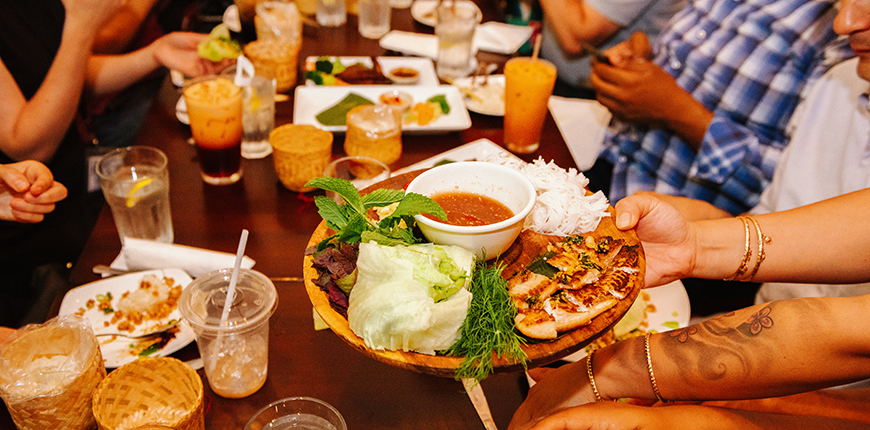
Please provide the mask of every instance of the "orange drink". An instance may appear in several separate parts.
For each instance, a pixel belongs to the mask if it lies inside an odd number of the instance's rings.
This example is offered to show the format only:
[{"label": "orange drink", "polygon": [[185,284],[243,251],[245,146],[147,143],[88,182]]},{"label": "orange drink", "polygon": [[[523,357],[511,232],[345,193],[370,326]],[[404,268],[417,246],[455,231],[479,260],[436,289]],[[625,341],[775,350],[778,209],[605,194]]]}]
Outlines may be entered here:
[{"label": "orange drink", "polygon": [[228,79],[216,76],[206,76],[191,80],[184,88],[183,95],[187,107],[190,125],[200,162],[202,178],[207,184],[221,185],[237,182],[242,177],[241,164],[241,142],[243,133],[242,110],[242,91]]},{"label": "orange drink", "polygon": [[504,142],[508,150],[515,153],[532,153],[538,149],[542,127],[548,111],[548,101],[553,90],[556,78],[556,69],[554,65],[546,60],[518,57],[510,60],[506,63],[504,71],[505,79],[505,105],[504,128]]}]

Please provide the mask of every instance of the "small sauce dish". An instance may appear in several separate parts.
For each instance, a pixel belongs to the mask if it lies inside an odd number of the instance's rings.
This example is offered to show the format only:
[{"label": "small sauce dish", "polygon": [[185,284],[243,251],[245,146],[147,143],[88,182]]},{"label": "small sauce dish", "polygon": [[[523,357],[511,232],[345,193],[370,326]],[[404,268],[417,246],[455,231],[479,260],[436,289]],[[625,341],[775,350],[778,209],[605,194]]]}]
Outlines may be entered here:
[{"label": "small sauce dish", "polygon": [[403,85],[409,85],[417,83],[420,79],[420,73],[416,70],[412,68],[404,67],[399,67],[389,71],[386,76],[396,84]]}]

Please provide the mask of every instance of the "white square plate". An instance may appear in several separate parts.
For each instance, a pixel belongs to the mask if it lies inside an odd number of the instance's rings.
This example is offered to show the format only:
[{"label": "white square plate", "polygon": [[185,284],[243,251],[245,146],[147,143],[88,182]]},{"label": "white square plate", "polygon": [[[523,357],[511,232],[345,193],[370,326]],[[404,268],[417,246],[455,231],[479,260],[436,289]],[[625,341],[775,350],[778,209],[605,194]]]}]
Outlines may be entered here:
[{"label": "white square plate", "polygon": [[397,90],[403,91],[411,95],[415,103],[425,101],[436,95],[444,95],[450,108],[449,113],[424,126],[415,124],[403,125],[402,132],[414,134],[435,134],[468,129],[471,125],[471,120],[466,107],[463,96],[458,89],[450,85],[428,86],[364,86],[298,86],[295,91],[293,120],[293,124],[308,124],[333,132],[346,132],[346,126],[326,126],[318,122],[316,115],[336,104],[350,93],[355,93],[377,103],[380,95],[388,91]]},{"label": "white square plate", "polygon": [[[192,280],[188,274],[179,268],[137,272],[93,282],[77,287],[67,292],[60,306],[59,315],[75,314],[84,309],[84,315],[90,322],[95,333],[117,332],[117,324],[106,326],[104,322],[111,322],[112,313],[106,314],[95,307],[87,310],[87,302],[107,293],[111,293],[113,308],[117,305],[124,292],[135,290],[144,276],[150,273],[162,278],[163,277],[171,278],[184,289]],[[115,368],[127,363],[134,361],[138,358],[131,347],[138,341],[127,338],[106,336],[98,338],[104,363],[109,368]],[[186,322],[182,321],[178,326],[180,331],[166,345],[150,356],[166,356],[181,349],[195,339],[195,334]],[[155,324],[167,324],[170,320],[182,318],[177,307],[169,316],[162,320],[150,322],[154,324],[144,324],[139,327],[146,327]],[[135,331],[130,335],[136,335]]]}]

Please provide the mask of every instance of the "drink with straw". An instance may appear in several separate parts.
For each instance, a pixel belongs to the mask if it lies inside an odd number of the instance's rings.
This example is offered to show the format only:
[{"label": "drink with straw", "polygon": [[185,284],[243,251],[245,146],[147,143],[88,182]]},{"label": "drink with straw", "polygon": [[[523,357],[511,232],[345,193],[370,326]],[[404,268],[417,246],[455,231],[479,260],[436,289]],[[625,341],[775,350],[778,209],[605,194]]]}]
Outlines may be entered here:
[{"label": "drink with straw", "polygon": [[518,57],[510,60],[506,63],[504,71],[505,79],[505,94],[504,143],[511,152],[523,154],[535,152],[539,147],[541,131],[548,111],[548,102],[553,90],[556,78],[556,67],[548,61],[535,58]]},{"label": "drink with straw", "polygon": [[226,77],[205,76],[193,79],[184,86],[183,95],[187,107],[190,125],[199,158],[202,179],[207,183],[215,185],[223,185],[237,182],[242,177],[241,160],[241,145],[243,130],[242,90]]}]

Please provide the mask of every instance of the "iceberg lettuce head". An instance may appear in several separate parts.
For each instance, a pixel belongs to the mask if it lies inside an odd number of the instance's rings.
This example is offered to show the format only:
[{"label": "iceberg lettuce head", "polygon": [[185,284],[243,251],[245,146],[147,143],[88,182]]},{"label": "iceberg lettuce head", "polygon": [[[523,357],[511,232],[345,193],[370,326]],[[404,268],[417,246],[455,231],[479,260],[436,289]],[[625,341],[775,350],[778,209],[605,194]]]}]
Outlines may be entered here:
[{"label": "iceberg lettuce head", "polygon": [[360,243],[357,265],[357,279],[349,297],[348,319],[351,330],[363,339],[368,347],[377,349],[413,351],[428,354],[449,348],[460,336],[460,329],[468,310],[472,296],[466,287],[470,281],[474,260],[473,253],[460,247],[435,245],[430,243],[407,246],[382,246],[374,242]]}]

